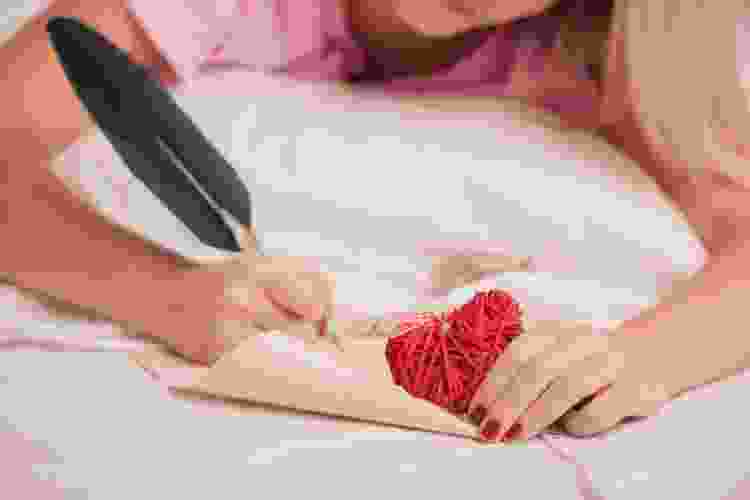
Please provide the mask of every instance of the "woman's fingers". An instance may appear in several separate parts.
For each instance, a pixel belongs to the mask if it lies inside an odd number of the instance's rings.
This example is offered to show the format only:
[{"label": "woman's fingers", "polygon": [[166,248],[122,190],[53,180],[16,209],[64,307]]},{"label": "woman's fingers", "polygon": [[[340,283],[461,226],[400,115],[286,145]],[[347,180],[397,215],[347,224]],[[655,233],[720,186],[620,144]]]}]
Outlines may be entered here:
[{"label": "woman's fingers", "polygon": [[[249,254],[236,259],[219,264],[218,270],[223,274],[225,283],[225,295],[229,303],[247,307],[247,312],[252,313],[257,309],[257,314],[274,318],[285,317],[289,320],[302,320],[313,321],[321,319],[330,308],[332,303],[334,286],[332,278],[315,267],[309,259],[293,257],[265,257]],[[278,314],[269,314],[273,310],[278,310]]]},{"label": "woman's fingers", "polygon": [[171,332],[160,336],[172,348],[191,360],[203,363],[211,363],[252,335],[260,331],[286,330],[295,324],[318,321],[321,328],[325,329],[324,318],[330,313],[333,297],[333,280],[315,268],[309,259],[286,257],[262,257],[248,252],[235,258],[202,265],[190,273],[194,278],[187,284],[188,292],[193,288],[201,290],[201,296],[208,298],[191,305],[190,311],[175,311],[163,325],[157,325],[154,330]]},{"label": "woman's fingers", "polygon": [[266,259],[258,264],[256,269],[258,287],[266,290],[268,299],[278,308],[287,313],[290,317],[310,321],[322,320],[330,310],[333,302],[334,282],[330,276],[313,266],[310,260],[306,259],[290,257],[275,257]]},{"label": "woman's fingers", "polygon": [[472,421],[478,425],[484,420],[489,409],[499,397],[498,388],[505,386],[522,366],[530,359],[556,343],[561,335],[566,336],[572,335],[583,330],[583,325],[550,320],[536,321],[526,332],[513,340],[501,355],[472,399],[468,412]]},{"label": "woman's fingers", "polygon": [[526,439],[544,431],[566,414],[571,414],[571,409],[577,404],[595,394],[602,388],[608,386],[616,377],[622,367],[622,363],[615,358],[610,352],[599,352],[575,364],[566,375],[555,379],[537,400],[533,402],[518,422],[522,430],[517,437]]},{"label": "woman's fingers", "polygon": [[607,431],[613,429],[628,417],[647,417],[655,414],[670,397],[668,390],[660,384],[648,383],[633,379],[618,380],[618,381],[591,401],[580,410],[570,412],[562,418],[561,423],[566,432],[576,436],[587,436]]},{"label": "woman's fingers", "polygon": [[285,330],[292,324],[307,321],[321,321],[330,310],[333,298],[333,282],[329,277],[312,266],[309,260],[295,257],[263,257],[252,254],[246,254],[235,259],[217,264],[211,271],[218,271],[223,278],[224,294],[216,307],[212,339],[202,339],[204,345],[190,350],[200,352],[200,359],[213,358],[235,347],[244,340],[258,331]]},{"label": "woman's fingers", "polygon": [[[540,326],[515,338],[501,354],[472,399],[468,410],[471,420],[479,426],[485,419],[489,409],[499,397],[497,388],[506,386],[514,375],[530,358],[546,349],[557,341],[557,336],[552,332],[542,333],[548,331],[544,326]],[[543,322],[548,323],[558,324],[555,322]]]},{"label": "woman's fingers", "polygon": [[504,436],[513,428],[512,434],[516,434],[520,424],[519,419],[526,411],[555,380],[568,372],[572,366],[595,353],[606,352],[608,344],[606,336],[592,335],[589,330],[580,329],[563,336],[557,337],[557,341],[530,358],[517,369],[504,386],[494,386],[497,393],[495,401],[488,409],[486,424],[490,429],[484,429],[489,440]]}]

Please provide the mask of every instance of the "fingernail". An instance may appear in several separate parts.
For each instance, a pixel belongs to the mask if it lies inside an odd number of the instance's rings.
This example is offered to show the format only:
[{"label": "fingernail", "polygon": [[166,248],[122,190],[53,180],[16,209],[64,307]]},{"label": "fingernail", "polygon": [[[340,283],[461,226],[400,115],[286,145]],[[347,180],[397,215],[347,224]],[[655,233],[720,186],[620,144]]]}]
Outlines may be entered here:
[{"label": "fingernail", "polygon": [[508,430],[502,438],[502,442],[507,442],[512,440],[516,438],[521,432],[522,428],[520,422],[515,422]]},{"label": "fingernail", "polygon": [[500,429],[500,421],[493,419],[485,424],[481,431],[481,435],[485,440],[490,441],[495,440],[498,436]]},{"label": "fingernail", "polygon": [[330,328],[328,317],[324,316],[318,321],[317,325],[318,331],[318,337],[326,337],[330,334],[329,326]]},{"label": "fingernail", "polygon": [[470,421],[477,426],[480,425],[486,416],[487,410],[483,405],[477,405],[470,415]]}]

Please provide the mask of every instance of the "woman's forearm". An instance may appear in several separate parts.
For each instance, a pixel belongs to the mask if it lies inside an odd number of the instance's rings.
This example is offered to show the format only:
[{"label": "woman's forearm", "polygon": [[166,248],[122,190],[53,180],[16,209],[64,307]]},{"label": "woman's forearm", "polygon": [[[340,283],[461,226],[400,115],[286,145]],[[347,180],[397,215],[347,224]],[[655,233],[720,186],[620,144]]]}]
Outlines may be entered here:
[{"label": "woman's forearm", "polygon": [[137,63],[156,68],[166,80],[172,79],[172,73],[154,45],[129,13],[124,0],[56,0],[48,9],[25,24],[10,40],[0,47],[0,66],[2,73],[0,80],[0,138],[3,142],[2,158],[15,161],[23,160],[28,148],[46,152],[51,158],[79,138],[90,125],[90,121],[69,84],[48,40],[46,25],[50,17],[59,16],[77,17],[106,35],[118,46],[128,51]]},{"label": "woman's forearm", "polygon": [[0,274],[9,276],[20,286],[43,291],[51,295],[95,310],[117,320],[131,321],[143,328],[151,329],[157,319],[165,315],[165,307],[189,307],[181,302],[183,284],[181,280],[188,265],[181,257],[163,250],[112,224],[70,192],[63,182],[52,174],[43,160],[33,163],[9,165],[0,161],[0,219]]},{"label": "woman's forearm", "polygon": [[678,284],[672,294],[655,307],[628,321],[619,330],[625,335],[653,335],[663,338],[670,346],[665,352],[671,352],[680,361],[664,359],[665,366],[688,367],[685,373],[677,371],[670,374],[679,391],[726,377],[741,369],[750,368],[750,336],[747,331],[746,322],[750,292],[750,239],[742,244],[737,244],[714,256],[705,268],[688,281]]},{"label": "woman's forearm", "polygon": [[0,272],[25,287],[44,291],[54,296],[95,309],[116,319],[136,321],[143,326],[152,326],[150,320],[158,315],[157,307],[165,307],[165,300],[173,300],[180,306],[175,284],[182,274],[181,259],[157,248],[115,226],[88,207],[65,186],[49,169],[50,158],[78,138],[87,126],[88,120],[51,49],[45,27],[49,16],[74,16],[95,27],[133,55],[138,62],[149,65],[160,64],[159,54],[129,15],[122,0],[57,0],[46,12],[30,21],[7,43],[0,48],[0,66],[6,74],[0,80],[0,140],[3,146],[0,154]]}]

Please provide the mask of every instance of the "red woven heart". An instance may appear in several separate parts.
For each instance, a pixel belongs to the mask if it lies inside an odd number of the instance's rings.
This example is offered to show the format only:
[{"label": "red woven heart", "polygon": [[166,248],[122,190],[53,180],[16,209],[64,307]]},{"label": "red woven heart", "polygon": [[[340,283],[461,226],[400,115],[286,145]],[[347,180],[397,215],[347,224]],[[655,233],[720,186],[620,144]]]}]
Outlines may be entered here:
[{"label": "red woven heart", "polygon": [[386,348],[386,355],[394,382],[415,397],[427,400],[447,410],[457,414],[465,413],[472,398],[501,353],[512,339],[522,333],[521,307],[508,293],[498,290],[477,293],[470,302],[448,313],[415,315],[414,319],[402,321],[400,325],[400,335],[390,338]]}]

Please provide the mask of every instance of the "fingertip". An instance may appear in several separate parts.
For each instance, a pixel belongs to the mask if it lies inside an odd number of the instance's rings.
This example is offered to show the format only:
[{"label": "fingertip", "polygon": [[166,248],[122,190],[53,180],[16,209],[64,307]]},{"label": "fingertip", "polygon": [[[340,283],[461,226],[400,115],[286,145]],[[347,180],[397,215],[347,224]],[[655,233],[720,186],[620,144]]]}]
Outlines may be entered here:
[{"label": "fingertip", "polygon": [[174,347],[178,353],[189,361],[203,365],[210,365],[214,363],[220,358],[224,351],[222,346],[220,346],[218,342],[207,339],[200,341],[193,339],[190,341]]},{"label": "fingertip", "polygon": [[483,439],[488,442],[495,442],[502,437],[500,433],[502,427],[501,423],[498,419],[492,418],[487,421],[480,429],[480,434]]},{"label": "fingertip", "polygon": [[481,396],[481,386],[470,400],[467,407],[467,414],[470,414],[475,411],[478,406],[487,406],[482,404],[484,399]]},{"label": "fingertip", "polygon": [[481,426],[487,416],[488,411],[486,406],[482,404],[476,404],[472,409],[471,406],[468,413],[469,419],[473,424],[477,426]]},{"label": "fingertip", "polygon": [[572,437],[582,438],[594,436],[603,433],[617,425],[614,422],[605,424],[602,420],[591,415],[587,408],[579,411],[571,411],[563,418],[561,424],[565,432]]}]

